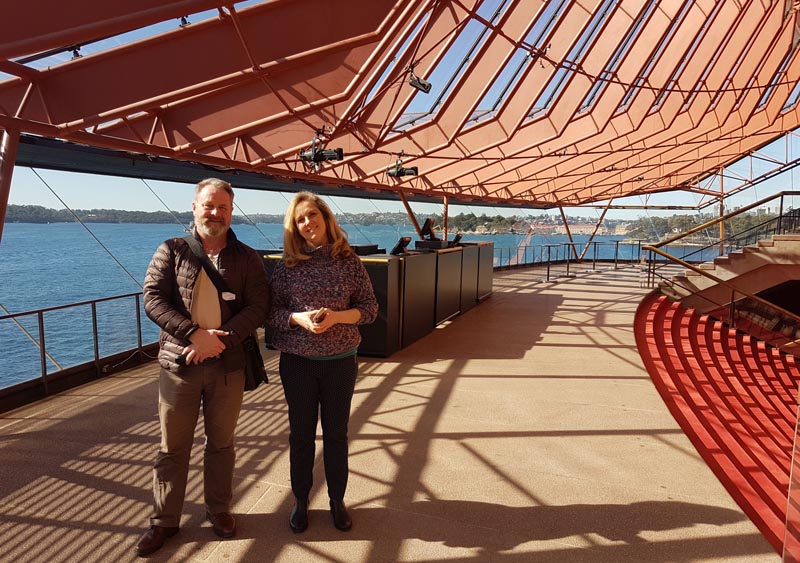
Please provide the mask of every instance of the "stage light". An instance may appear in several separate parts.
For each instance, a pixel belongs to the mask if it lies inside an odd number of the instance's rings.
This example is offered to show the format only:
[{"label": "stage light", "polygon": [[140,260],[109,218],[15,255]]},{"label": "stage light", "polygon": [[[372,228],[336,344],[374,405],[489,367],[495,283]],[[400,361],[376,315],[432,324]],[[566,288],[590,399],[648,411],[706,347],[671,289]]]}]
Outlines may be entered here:
[{"label": "stage light", "polygon": [[398,165],[387,169],[387,174],[392,177],[413,176],[418,176],[418,167],[411,167],[405,168]]},{"label": "stage light", "polygon": [[299,152],[299,158],[305,162],[310,162],[317,163],[326,161],[341,160],[343,159],[343,149],[339,148],[335,149],[320,149],[312,147]]},{"label": "stage light", "polygon": [[412,73],[409,83],[415,89],[424,93],[429,93],[432,87],[431,83],[423,79],[418,77]]}]

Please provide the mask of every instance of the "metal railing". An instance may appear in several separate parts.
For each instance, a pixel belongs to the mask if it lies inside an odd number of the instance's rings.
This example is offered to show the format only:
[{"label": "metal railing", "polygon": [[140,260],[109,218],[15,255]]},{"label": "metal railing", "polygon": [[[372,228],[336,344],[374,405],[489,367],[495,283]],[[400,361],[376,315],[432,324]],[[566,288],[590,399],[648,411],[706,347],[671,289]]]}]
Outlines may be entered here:
[{"label": "metal railing", "polygon": [[[705,222],[679,234],[659,242],[643,246],[642,250],[646,253],[648,261],[648,285],[654,288],[657,278],[666,279],[667,276],[658,276],[659,265],[664,265],[664,261],[659,263],[649,249],[659,249],[676,245],[683,250],[681,261],[696,263],[708,261],[717,256],[721,256],[775,235],[800,231],[800,209],[791,209],[786,206],[786,198],[800,195],[798,191],[785,191],[773,195],[724,215]],[[775,200],[779,201],[778,211],[775,217],[767,220],[744,231],[714,240],[705,245],[689,245],[685,242],[676,244],[698,233],[708,232],[709,229],[754,209],[767,205]],[[666,260],[671,262],[671,254]]]},{"label": "metal railing", "polygon": [[[685,232],[655,244],[642,246],[647,258],[647,287],[653,287],[660,282],[666,287],[682,290],[687,296],[698,297],[714,307],[712,314],[735,328],[737,320],[747,320],[748,324],[758,324],[764,331],[760,336],[772,344],[785,350],[795,350],[798,344],[794,335],[800,332],[800,317],[778,305],[742,289],[734,282],[721,279],[694,265],[725,255],[779,234],[795,233],[800,231],[800,209],[787,208],[786,197],[800,196],[800,192],[788,191],[778,193],[697,226]],[[679,258],[664,250],[682,240],[776,200],[779,201],[778,215],[750,228],[688,251],[685,245],[680,246],[685,253]],[[675,275],[675,266],[691,271],[729,289],[730,297],[723,302],[715,301]],[[759,322],[759,317],[766,318],[762,311],[772,311],[770,322]],[[772,330],[776,326],[780,327],[779,331]]]},{"label": "metal railing", "polygon": [[[105,371],[104,360],[116,354],[128,352],[139,354],[140,358],[144,355],[144,349],[142,325],[142,293],[138,292],[121,295],[14,313],[8,313],[0,316],[0,322],[9,321],[38,348],[40,378],[47,394],[48,375],[60,372],[69,367],[89,362],[93,363],[97,377]],[[98,304],[124,301],[131,299],[135,320],[136,347],[132,349],[128,346],[111,352],[104,356],[101,355],[101,341],[99,327]],[[48,346],[50,336],[61,331],[63,340],[68,340],[68,332],[77,330],[72,324],[62,322],[58,327],[46,329],[46,315],[61,311],[77,310],[82,307],[90,307],[91,313],[92,353],[90,358],[79,350],[70,348],[70,344],[62,344],[60,351],[56,350],[57,346]],[[61,354],[69,354],[71,364],[63,366],[69,362],[64,361],[60,363],[55,360]],[[48,374],[48,360],[58,369]],[[32,325],[31,318],[35,318],[35,329],[26,327],[25,324]]]},{"label": "metal railing", "polygon": [[[654,287],[660,282],[666,288],[677,289],[675,293],[683,293],[686,299],[690,297],[704,301],[711,306],[711,314],[736,329],[737,321],[747,322],[749,326],[757,325],[761,328],[760,338],[782,349],[794,351],[798,346],[796,334],[800,333],[800,317],[776,304],[743,289],[733,281],[723,280],[696,265],[725,255],[779,234],[795,233],[800,231],[800,209],[786,208],[786,197],[799,196],[800,192],[789,191],[778,193],[697,226],[685,232],[655,244],[642,246],[647,258],[647,287]],[[704,231],[732,218],[767,204],[779,200],[778,215],[745,230],[690,250],[684,245],[679,246],[684,252],[680,258],[669,253],[666,249],[695,234]],[[676,266],[693,272],[710,280],[715,284],[727,288],[731,292],[724,302],[711,298],[680,277],[674,276]],[[769,317],[769,322],[761,321]],[[765,311],[772,312],[768,316]]]},{"label": "metal railing", "polygon": [[640,263],[642,254],[642,241],[590,241],[587,256],[581,260],[576,259],[576,244],[568,242],[519,246],[515,247],[494,247],[494,268],[499,270],[516,267],[537,267],[542,269],[546,281],[559,277],[570,276],[575,264],[591,264],[590,271],[596,271],[600,263],[611,265],[616,269],[620,263]]},{"label": "metal railing", "polygon": [[[643,246],[648,258],[648,284],[653,288],[658,278],[666,280],[664,291],[679,286],[686,294],[682,299],[699,297],[713,304],[717,308],[709,313],[724,321],[732,328],[742,327],[748,322],[747,333],[795,355],[800,347],[800,316],[774,303],[743,289],[734,282],[722,279],[688,261],[692,259],[698,262],[705,262],[704,250],[715,248],[719,257],[776,235],[800,232],[800,210],[786,208],[786,197],[800,195],[792,191],[780,193],[698,226],[686,232],[656,244]],[[700,248],[680,259],[669,254],[662,249],[695,233],[703,231],[735,216],[764,205],[775,200],[780,200],[778,216],[749,229]],[[785,563],[800,563],[800,477],[795,470],[800,464],[800,419],[797,420],[792,448],[782,558]],[[706,292],[702,294],[694,288],[672,276],[660,276],[656,264],[656,256],[668,260],[670,264],[689,270],[731,291],[724,303],[714,302]]]},{"label": "metal railing", "polygon": [[[730,290],[730,298],[724,303],[712,300],[706,296],[700,296],[705,300],[716,305],[715,316],[721,316],[719,312],[723,308],[726,312],[727,319],[724,319],[731,328],[736,328],[736,321],[739,316],[737,309],[740,300],[747,299],[743,312],[756,310],[763,311],[768,310],[777,315],[782,329],[781,333],[775,332],[775,338],[769,339],[772,343],[783,349],[795,350],[798,344],[795,338],[778,338],[785,327],[786,335],[795,334],[800,330],[800,316],[757,295],[745,290],[728,280],[724,280],[694,265],[672,256],[662,250],[651,247],[644,247],[647,251],[655,253],[686,269],[694,272]],[[693,288],[683,285],[682,287],[687,290],[688,294],[694,296],[699,294]],[[771,330],[770,326],[762,326],[762,328]],[[754,307],[754,303],[761,307]]]}]

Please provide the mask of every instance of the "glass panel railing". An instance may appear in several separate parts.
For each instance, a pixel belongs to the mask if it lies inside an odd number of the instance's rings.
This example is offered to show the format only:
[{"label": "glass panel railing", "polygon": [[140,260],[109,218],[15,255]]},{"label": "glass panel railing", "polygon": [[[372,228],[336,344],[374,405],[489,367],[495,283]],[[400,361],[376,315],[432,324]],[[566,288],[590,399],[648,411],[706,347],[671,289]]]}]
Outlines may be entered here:
[{"label": "glass panel railing", "polygon": [[[785,212],[747,229],[730,235],[722,239],[714,238],[712,232],[717,226],[707,228],[694,232],[693,237],[675,238],[674,242],[655,244],[654,247],[659,248],[667,254],[684,262],[695,264],[712,261],[718,257],[730,254],[775,236],[800,232],[800,209],[790,209]],[[675,269],[671,260],[646,250],[645,255],[650,265],[649,282],[651,287],[668,280],[674,275]],[[697,242],[697,237],[705,237],[707,241],[704,245]]]},{"label": "glass panel railing", "polygon": [[103,371],[104,359],[128,351],[132,354],[141,352],[143,346],[157,341],[158,336],[157,329],[153,323],[144,323],[141,294],[135,293],[30,311],[12,313],[0,310],[6,314],[0,315],[0,349],[5,350],[4,359],[0,364],[0,390],[41,376],[46,386],[49,378],[65,369],[95,361],[99,372]]},{"label": "glass panel railing", "polygon": [[[798,425],[796,422],[789,478],[784,541],[782,557],[782,563],[800,563],[800,452],[798,452]],[[800,420],[800,408],[798,408],[796,419]]]},{"label": "glass panel railing", "polygon": [[587,244],[557,243],[530,245],[522,245],[514,247],[494,247],[494,267],[498,269],[513,267],[523,267],[537,269],[542,272],[542,279],[546,281],[560,277],[570,277],[581,271],[593,271],[616,268],[621,264],[637,264],[641,262],[641,241],[592,241]]},{"label": "glass panel railing", "polygon": [[[90,303],[71,307],[43,312],[43,319],[45,338],[45,350],[58,359],[62,368],[68,368],[94,360],[92,310]],[[50,365],[46,375],[53,374],[59,370]]]}]

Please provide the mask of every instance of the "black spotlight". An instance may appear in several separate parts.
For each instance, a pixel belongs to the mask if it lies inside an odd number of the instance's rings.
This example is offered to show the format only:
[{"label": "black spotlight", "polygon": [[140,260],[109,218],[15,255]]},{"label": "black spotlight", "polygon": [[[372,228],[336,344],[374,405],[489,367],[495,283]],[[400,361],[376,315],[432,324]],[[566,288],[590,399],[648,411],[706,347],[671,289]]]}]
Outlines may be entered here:
[{"label": "black spotlight", "polygon": [[418,176],[418,167],[408,167],[406,168],[397,166],[387,169],[387,174],[392,177],[413,176]]},{"label": "black spotlight", "polygon": [[424,93],[429,93],[432,87],[431,83],[427,81],[412,74],[409,83],[412,87]]},{"label": "black spotlight", "polygon": [[316,163],[325,161],[342,160],[343,158],[343,149],[339,148],[335,149],[326,149],[310,148],[299,152],[299,158],[305,162],[312,162]]}]

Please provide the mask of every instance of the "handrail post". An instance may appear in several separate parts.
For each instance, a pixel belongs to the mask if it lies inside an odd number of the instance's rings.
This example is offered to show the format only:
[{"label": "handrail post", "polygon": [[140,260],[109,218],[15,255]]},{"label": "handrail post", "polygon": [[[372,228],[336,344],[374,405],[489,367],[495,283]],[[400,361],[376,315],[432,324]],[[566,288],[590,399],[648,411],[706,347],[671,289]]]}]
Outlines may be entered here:
[{"label": "handrail post", "polygon": [[42,379],[45,395],[48,395],[47,372],[45,339],[43,311],[39,310],[37,314],[40,349],[40,362]]},{"label": "handrail post", "polygon": [[729,312],[729,324],[728,322],[730,328],[735,328],[735,290],[731,289],[731,294]]},{"label": "handrail post", "polygon": [[592,243],[593,247],[593,255],[592,270],[593,272],[597,271],[596,265],[597,257],[597,243],[596,241]]},{"label": "handrail post", "polygon": [[619,245],[619,241],[615,241],[614,262],[614,269],[617,270],[618,268]]},{"label": "handrail post", "polygon": [[569,246],[565,246],[566,267],[566,276],[569,277],[570,275],[570,257],[568,247]]},{"label": "handrail post", "polygon": [[101,374],[99,356],[99,345],[97,325],[97,319],[96,302],[93,301],[91,304],[93,337],[94,359],[95,368],[96,372],[96,376],[99,378]]},{"label": "handrail post", "polygon": [[546,276],[546,281],[549,282],[550,280],[550,272],[551,250],[551,246],[547,245],[547,255]]},{"label": "handrail post", "polygon": [[141,294],[136,293],[135,298],[136,318],[137,332],[137,348],[139,360],[140,362],[142,360],[143,352],[143,338],[142,334],[141,307],[140,302],[141,298]]}]

